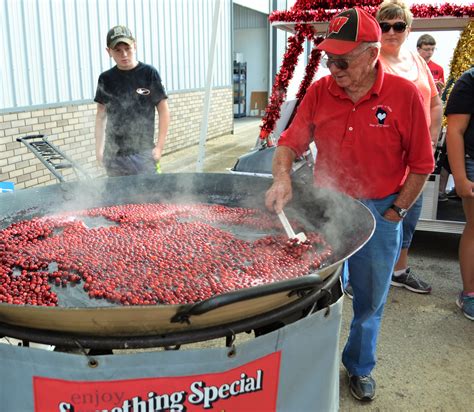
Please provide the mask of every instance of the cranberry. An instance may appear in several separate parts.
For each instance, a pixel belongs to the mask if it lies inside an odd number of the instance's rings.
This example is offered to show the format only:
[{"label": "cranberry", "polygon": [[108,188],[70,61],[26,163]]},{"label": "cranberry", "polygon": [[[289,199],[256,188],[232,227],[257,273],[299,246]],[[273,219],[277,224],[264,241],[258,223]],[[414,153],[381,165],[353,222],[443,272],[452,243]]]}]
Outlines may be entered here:
[{"label": "cranberry", "polygon": [[[47,282],[63,287],[69,287],[82,282],[82,288],[92,299],[104,299],[124,305],[181,304],[196,302],[227,292],[300,276],[316,269],[331,256],[332,250],[320,234],[308,232],[306,242],[299,244],[294,240],[289,240],[282,234],[279,222],[271,215],[256,209],[199,204],[132,204],[79,211],[18,222],[0,231],[0,303],[57,306],[57,297]],[[111,222],[110,226],[88,228],[80,219],[84,217],[105,219]],[[259,232],[276,233],[252,241],[244,240],[238,236],[241,231],[245,233]],[[48,272],[47,270],[54,262],[58,269]]]}]

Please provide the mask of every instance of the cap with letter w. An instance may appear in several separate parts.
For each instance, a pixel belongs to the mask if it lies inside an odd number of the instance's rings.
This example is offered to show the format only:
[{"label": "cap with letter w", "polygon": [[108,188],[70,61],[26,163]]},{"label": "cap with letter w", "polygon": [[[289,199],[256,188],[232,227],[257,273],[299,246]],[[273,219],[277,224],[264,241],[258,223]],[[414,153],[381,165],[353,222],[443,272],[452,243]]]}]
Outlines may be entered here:
[{"label": "cap with letter w", "polygon": [[381,40],[381,32],[380,27],[376,19],[359,7],[355,7],[344,11],[339,14],[332,19],[329,24],[325,40],[318,45],[317,48],[326,52],[333,54],[340,55],[348,53],[354,49],[363,42],[377,42]]}]

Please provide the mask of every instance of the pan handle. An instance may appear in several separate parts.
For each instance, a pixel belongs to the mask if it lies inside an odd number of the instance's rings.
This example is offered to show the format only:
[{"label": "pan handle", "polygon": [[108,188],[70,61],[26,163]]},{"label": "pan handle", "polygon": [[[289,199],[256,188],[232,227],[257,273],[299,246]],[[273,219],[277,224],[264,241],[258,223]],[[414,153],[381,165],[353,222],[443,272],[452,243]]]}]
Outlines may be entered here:
[{"label": "pan handle", "polygon": [[[283,281],[268,285],[263,285],[219,295],[197,303],[190,306],[184,307],[173,316],[170,321],[173,323],[190,323],[189,318],[192,316],[201,315],[218,308],[231,304],[239,302],[283,292],[288,292],[290,293],[307,289],[313,289],[323,285],[324,281],[317,273],[313,273],[294,279]],[[337,271],[338,267],[333,270]]]}]

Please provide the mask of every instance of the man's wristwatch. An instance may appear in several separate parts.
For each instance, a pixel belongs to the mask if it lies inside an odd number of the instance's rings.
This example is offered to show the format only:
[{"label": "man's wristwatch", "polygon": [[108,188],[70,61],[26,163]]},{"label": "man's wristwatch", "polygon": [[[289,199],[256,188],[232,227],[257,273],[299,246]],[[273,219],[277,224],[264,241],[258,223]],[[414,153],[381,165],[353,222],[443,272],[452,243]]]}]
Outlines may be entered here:
[{"label": "man's wristwatch", "polygon": [[407,214],[408,210],[407,209],[401,208],[394,204],[393,204],[389,207],[397,213],[399,217],[403,219]]}]

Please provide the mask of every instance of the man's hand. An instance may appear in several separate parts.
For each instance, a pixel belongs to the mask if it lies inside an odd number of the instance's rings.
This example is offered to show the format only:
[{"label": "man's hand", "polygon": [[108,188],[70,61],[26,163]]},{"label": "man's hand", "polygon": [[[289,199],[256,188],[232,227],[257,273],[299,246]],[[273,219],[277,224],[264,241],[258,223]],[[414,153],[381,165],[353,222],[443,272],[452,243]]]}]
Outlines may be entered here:
[{"label": "man's hand", "polygon": [[290,177],[286,178],[282,178],[275,180],[273,184],[270,188],[266,193],[265,200],[265,204],[268,209],[277,213],[281,212],[284,206],[291,200],[292,196],[292,187]]},{"label": "man's hand", "polygon": [[386,210],[383,216],[385,219],[394,222],[399,222],[403,219],[391,208],[390,208]]},{"label": "man's hand", "polygon": [[292,199],[291,167],[296,156],[292,149],[284,146],[277,147],[273,157],[272,170],[273,178],[274,176],[273,184],[267,192],[265,199],[265,205],[270,211],[278,213],[282,211],[284,206]]},{"label": "man's hand", "polygon": [[474,182],[471,181],[467,179],[466,179],[459,182],[455,182],[455,189],[458,196],[462,198],[474,198]]}]

